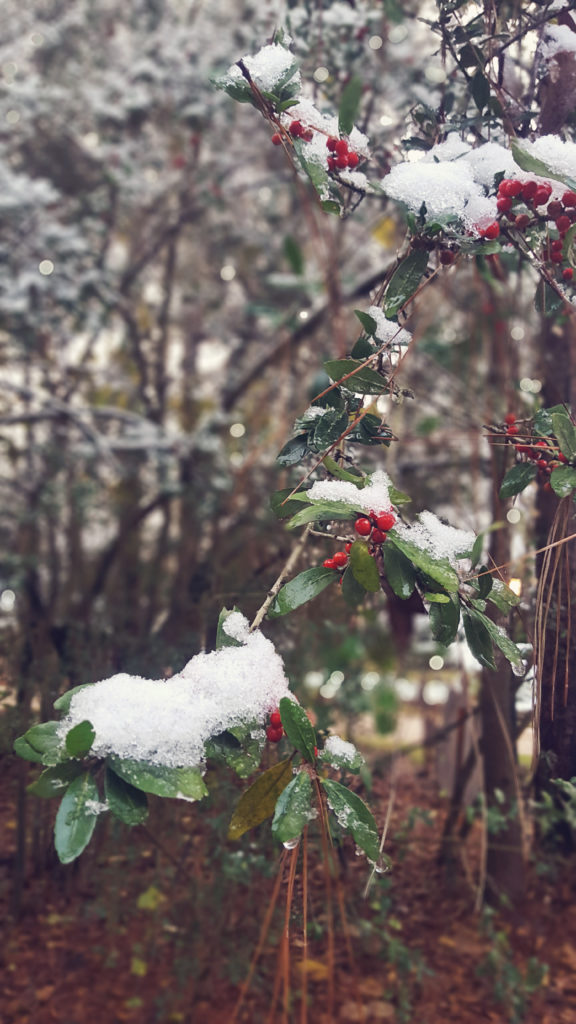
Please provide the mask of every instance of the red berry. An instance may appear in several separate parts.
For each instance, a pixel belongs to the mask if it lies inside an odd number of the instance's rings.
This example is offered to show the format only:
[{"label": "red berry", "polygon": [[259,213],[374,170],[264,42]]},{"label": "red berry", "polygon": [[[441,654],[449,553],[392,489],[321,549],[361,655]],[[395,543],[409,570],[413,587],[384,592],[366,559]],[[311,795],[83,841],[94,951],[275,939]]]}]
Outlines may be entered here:
[{"label": "red berry", "polygon": [[491,240],[496,239],[500,233],[500,228],[497,222],[493,222],[485,228],[480,231],[480,236]]},{"label": "red berry", "polygon": [[277,743],[282,739],[283,733],[283,728],[276,728],[271,725],[266,728],[266,736],[269,741],[273,743]]},{"label": "red berry", "polygon": [[563,243],[562,239],[553,239],[550,244],[550,251],[561,251],[563,247]]},{"label": "red berry", "polygon": [[522,199],[528,202],[533,199],[537,191],[538,187],[537,182],[530,180],[522,185],[521,192]]},{"label": "red berry", "polygon": [[569,217],[564,214],[556,219],[555,223],[557,228],[559,232],[564,232],[568,230],[571,225],[571,221]]},{"label": "red berry", "polygon": [[540,206],[545,204],[548,200],[551,190],[551,188],[549,192],[546,186],[539,186],[536,191],[533,198],[533,202],[534,206]]},{"label": "red berry", "polygon": [[540,440],[536,443],[535,447],[542,448],[548,448],[548,443],[544,440]]},{"label": "red berry", "polygon": [[532,451],[531,446],[523,444],[516,444],[515,447],[516,451],[521,454],[531,455]]},{"label": "red berry", "polygon": [[347,155],[349,149],[347,141],[343,139],[338,139],[335,144],[334,149],[335,152],[338,156]]},{"label": "red berry", "polygon": [[350,152],[347,157],[347,163],[348,167],[352,169],[358,166],[360,159],[356,152]]},{"label": "red berry", "polygon": [[291,122],[289,129],[290,134],[295,137],[300,137],[303,131],[303,127],[300,121],[296,120]]},{"label": "red berry", "polygon": [[524,230],[528,226],[530,222],[530,217],[526,214],[519,214],[515,219],[514,223],[516,228],[520,230]]},{"label": "red berry", "polygon": [[345,545],[345,549],[346,553],[350,553],[352,545],[352,542],[347,542]]},{"label": "red berry", "polygon": [[512,205],[512,199],[507,196],[503,196],[497,200],[497,207],[498,211],[502,213],[507,212],[511,209]]},{"label": "red berry", "polygon": [[504,418],[504,422],[509,425],[515,423],[516,419],[516,417],[514,413],[508,413]]},{"label": "red berry", "polygon": [[550,254],[550,261],[557,264],[562,263],[563,259],[562,251],[552,251]]},{"label": "red berry", "polygon": [[517,435],[519,432],[519,428],[514,422],[507,427],[507,429],[506,433],[509,435]]},{"label": "red berry", "polygon": [[325,560],[322,562],[324,568],[332,569],[336,569],[336,564],[334,560],[334,558],[329,558]]},{"label": "red berry", "polygon": [[570,267],[566,267],[562,272],[562,278],[566,281],[571,281],[574,273],[572,268]]},{"label": "red berry", "polygon": [[282,726],[282,722],[281,717],[279,711],[273,711],[270,716],[270,725],[277,729]]},{"label": "red berry", "polygon": [[337,551],[333,557],[334,564],[338,569],[346,565],[348,561],[348,555],[343,551]]},{"label": "red berry", "polygon": [[333,156],[329,156],[327,159],[327,164],[329,172],[330,171],[334,171],[336,168],[336,160]]},{"label": "red berry", "polygon": [[346,169],[348,166],[348,157],[345,153],[337,156],[335,160],[336,167],[340,169]]},{"label": "red berry", "polygon": [[393,512],[385,512],[378,515],[376,519],[376,524],[379,530],[386,532],[394,526],[396,522],[396,517]]},{"label": "red berry", "polygon": [[537,467],[541,469],[545,469],[548,468],[548,463],[546,459],[538,459],[536,463]]},{"label": "red berry", "polygon": [[300,136],[304,142],[309,142],[313,140],[313,130],[309,128],[302,131]]},{"label": "red berry", "polygon": [[271,139],[272,144],[276,146],[280,146],[282,143],[282,136],[278,133],[274,133]]},{"label": "red berry", "polygon": [[563,214],[564,210],[562,203],[557,200],[554,200],[548,203],[547,209],[547,213],[549,218],[554,220]]},{"label": "red berry", "polygon": [[572,207],[576,207],[576,192],[572,191],[568,191],[563,194],[562,198],[562,202],[565,206]]},{"label": "red berry", "polygon": [[455,258],[455,254],[450,250],[442,250],[439,255],[440,263],[445,266],[449,266],[454,262]]},{"label": "red berry", "polygon": [[336,145],[338,140],[337,139],[333,137],[329,137],[327,140],[326,145],[329,151],[334,152]]},{"label": "red berry", "polygon": [[507,181],[507,186],[505,191],[503,194],[507,197],[515,198],[515,197],[519,196],[522,191],[522,182],[516,179],[512,179]]},{"label": "red berry", "polygon": [[565,464],[569,461],[568,460],[566,456],[561,452],[560,451],[557,455],[557,459],[561,462]]},{"label": "red berry", "polygon": [[314,756],[317,757],[318,757],[318,748],[316,745],[314,748]]},{"label": "red berry", "polygon": [[371,541],[375,544],[381,544],[385,542],[386,538],[386,533],[378,529],[373,529],[371,536]]},{"label": "red berry", "polygon": [[370,535],[372,529],[372,525],[369,519],[363,517],[356,520],[355,525],[355,529],[358,534],[365,537]]}]

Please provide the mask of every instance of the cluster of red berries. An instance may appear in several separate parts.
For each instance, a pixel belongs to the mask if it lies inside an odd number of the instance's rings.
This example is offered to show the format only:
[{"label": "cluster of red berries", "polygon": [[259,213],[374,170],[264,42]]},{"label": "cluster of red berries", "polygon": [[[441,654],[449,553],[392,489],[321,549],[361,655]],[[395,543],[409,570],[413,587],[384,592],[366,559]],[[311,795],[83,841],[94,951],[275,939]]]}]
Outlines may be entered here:
[{"label": "cluster of red berries", "polygon": [[361,517],[356,520],[355,525],[355,531],[362,537],[369,538],[370,542],[375,545],[380,545],[385,542],[387,535],[387,531],[391,529],[396,523],[396,518],[393,512],[376,513],[371,510],[368,517]]},{"label": "cluster of red berries", "polygon": [[280,712],[276,710],[270,714],[269,724],[266,729],[266,736],[269,742],[276,743],[280,741],[284,734],[284,730],[282,724]]},{"label": "cluster of red berries", "polygon": [[[358,153],[350,149],[349,144],[344,138],[328,137],[326,145],[331,154],[327,159],[328,171],[335,172],[346,169],[353,169],[357,167],[361,159]],[[306,142],[312,141],[314,134],[313,129],[304,125],[298,120],[293,120],[288,127],[288,134],[293,138],[298,138]],[[281,145],[283,140],[281,133],[274,133],[271,138],[272,143],[277,146]]]},{"label": "cluster of red berries", "polygon": [[[527,460],[535,463],[542,477],[546,480],[550,475],[552,470],[568,462],[563,453],[559,451],[557,442],[552,438],[547,439],[540,437],[527,444],[528,437],[524,437],[520,442],[514,442],[515,451]],[[506,435],[511,438],[517,437],[521,433],[514,414],[510,413],[505,416],[504,421],[506,425]]]},{"label": "cluster of red berries", "polygon": [[351,547],[351,542],[346,543],[344,551],[338,551],[330,558],[324,560],[323,567],[331,569],[344,569],[348,563],[348,558]]},{"label": "cluster of red berries", "polygon": [[[548,222],[558,231],[558,237],[553,239],[548,238],[543,247],[542,254],[543,260],[555,266],[564,263],[563,245],[565,237],[572,224],[576,223],[576,192],[569,190],[564,193],[561,200],[550,200],[553,188],[547,183],[540,184],[533,180],[522,182],[516,179],[504,179],[498,187],[497,206],[499,214],[506,216],[516,229],[523,231],[528,227],[537,223]],[[484,237],[491,238],[498,237],[500,230],[498,222],[494,222],[482,232]],[[561,277],[567,282],[573,280],[574,272],[572,266],[564,266]],[[531,212],[519,211],[518,204],[523,204]],[[545,206],[547,208],[541,212],[537,209]]]},{"label": "cluster of red berries", "polygon": [[349,148],[348,141],[330,136],[327,140],[326,145],[331,154],[327,160],[327,166],[330,171],[334,171],[346,169],[353,169],[357,167],[360,161],[360,155]]}]

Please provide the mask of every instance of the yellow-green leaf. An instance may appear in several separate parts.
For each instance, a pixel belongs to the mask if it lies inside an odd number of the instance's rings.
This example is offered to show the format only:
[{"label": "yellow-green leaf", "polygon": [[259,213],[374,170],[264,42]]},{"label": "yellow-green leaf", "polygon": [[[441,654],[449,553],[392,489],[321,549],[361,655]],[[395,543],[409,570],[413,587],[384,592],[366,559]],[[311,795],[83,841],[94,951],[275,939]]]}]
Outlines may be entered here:
[{"label": "yellow-green leaf", "polygon": [[238,839],[247,831],[255,827],[273,815],[278,797],[293,778],[291,760],[285,760],[262,773],[250,787],[243,793],[231,819],[228,832],[228,839]]}]

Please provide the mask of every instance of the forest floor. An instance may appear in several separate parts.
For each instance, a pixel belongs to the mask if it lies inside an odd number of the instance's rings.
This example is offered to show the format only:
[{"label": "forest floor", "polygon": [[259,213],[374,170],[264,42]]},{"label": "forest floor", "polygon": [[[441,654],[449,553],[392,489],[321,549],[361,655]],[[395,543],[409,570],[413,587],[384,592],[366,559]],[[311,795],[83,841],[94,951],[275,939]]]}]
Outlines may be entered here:
[{"label": "forest floor", "polygon": [[[12,861],[16,844],[18,775],[26,768],[5,757],[4,784],[0,793],[0,830],[4,839],[0,867],[3,944],[0,953],[0,1021],[4,1024],[228,1024],[235,1020],[257,1024],[326,1024],[355,1021],[424,1024],[466,1024],[518,1022],[529,1024],[576,1024],[576,909],[573,862],[530,863],[527,896],[513,912],[483,915],[476,910],[480,828],[473,829],[449,872],[438,864],[437,854],[447,807],[430,775],[406,760],[396,773],[395,794],[386,847],[393,870],[375,877],[371,892],[362,898],[369,872],[365,860],[345,844],[330,876],[321,863],[319,837],[309,834],[307,866],[307,948],[302,943],[302,854],[284,853],[284,870],[270,926],[248,993],[234,1017],[241,985],[247,977],[263,920],[271,903],[281,858],[264,825],[240,843],[226,843],[231,788],[213,796],[211,813],[180,801],[154,801],[148,826],[129,830],[108,823],[80,860],[65,868],[55,862],[48,837],[54,810],[51,802],[29,799],[27,813],[31,841],[18,918],[10,910],[14,892]],[[291,907],[291,943],[287,956],[277,954],[284,925],[289,861],[299,856]],[[390,794],[390,779],[376,775],[370,802],[381,825],[386,817]],[[274,996],[274,985],[291,976],[285,1014]],[[307,1009],[301,1007],[305,988]]]}]

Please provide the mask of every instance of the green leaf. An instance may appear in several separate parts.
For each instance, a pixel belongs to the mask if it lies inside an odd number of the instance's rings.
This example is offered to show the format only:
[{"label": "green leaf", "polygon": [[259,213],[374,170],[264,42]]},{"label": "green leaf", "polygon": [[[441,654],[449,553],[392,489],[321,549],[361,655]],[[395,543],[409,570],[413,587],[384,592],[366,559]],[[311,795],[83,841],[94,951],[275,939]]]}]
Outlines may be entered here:
[{"label": "green leaf", "polygon": [[321,567],[314,567],[304,571],[295,577],[282,587],[273,602],[267,613],[269,618],[274,618],[287,614],[316,597],[327,587],[338,579],[338,570]]},{"label": "green leaf", "polygon": [[520,147],[517,143],[512,140],[511,145],[512,154],[516,164],[524,170],[538,175],[544,177],[559,181],[566,185],[571,189],[576,189],[576,182],[568,177],[554,172],[544,161],[532,156]]},{"label": "green leaf", "polygon": [[514,593],[506,583],[498,578],[494,576],[492,588],[489,595],[489,601],[495,605],[498,609],[506,614],[510,611],[510,608],[516,606],[520,601],[520,597]]},{"label": "green leaf", "polygon": [[389,486],[389,494],[390,500],[393,505],[397,506],[409,503],[412,501],[411,497],[405,493],[397,489],[393,486]]},{"label": "green leaf", "polygon": [[355,308],[354,313],[367,334],[371,337],[375,335],[377,328],[377,322],[371,315]]},{"label": "green leaf", "polygon": [[[339,501],[318,500],[310,503],[308,507],[302,509],[292,517],[288,524],[288,529],[294,529],[309,522],[315,522],[337,520],[351,520],[359,513],[364,511],[360,505]],[[297,500],[295,495],[293,500]]]},{"label": "green leaf", "polygon": [[43,763],[43,756],[35,748],[30,745],[24,735],[16,739],[13,744],[13,749],[15,754],[24,759],[39,764]]},{"label": "green leaf", "polygon": [[119,776],[107,763],[105,775],[105,793],[110,812],[125,824],[131,827],[142,824],[148,816],[148,803],[146,794]]},{"label": "green leaf", "polygon": [[510,663],[517,668],[522,668],[523,664],[522,656],[520,651],[504,630],[495,623],[487,616],[480,611],[475,610],[469,614],[476,620],[477,624],[481,624],[485,627],[486,631],[493,642],[501,651]]},{"label": "green leaf", "polygon": [[568,466],[563,466],[553,470],[550,477],[550,484],[555,493],[561,498],[566,497],[572,493],[576,487],[576,469]]},{"label": "green leaf", "polygon": [[123,759],[113,756],[108,759],[108,763],[115,773],[134,787],[145,792],[168,798],[177,798],[193,801],[201,799],[209,793],[198,767],[184,767],[174,768],[163,766],[159,766],[129,759]]},{"label": "green leaf", "polygon": [[285,236],[283,244],[284,254],[294,274],[298,275],[302,275],[304,268],[304,258],[302,250],[300,246],[292,235]]},{"label": "green leaf", "polygon": [[470,558],[471,559],[472,567],[475,567],[478,563],[482,555],[484,540],[484,533],[479,533],[476,538],[473,545]]},{"label": "green leaf", "polygon": [[423,599],[429,603],[434,604],[445,604],[450,603],[450,597],[447,593],[426,591],[423,595]]},{"label": "green leaf", "polygon": [[315,732],[304,709],[294,701],[286,697],[281,699],[279,709],[284,729],[289,740],[312,764],[315,759],[316,737]]},{"label": "green leaf", "polygon": [[62,795],[72,780],[82,773],[83,769],[80,764],[69,761],[58,765],[50,767],[44,770],[35,782],[31,783],[27,788],[28,791],[36,796],[47,799]]},{"label": "green leaf", "polygon": [[278,798],[282,792],[293,779],[292,760],[288,759],[280,762],[262,773],[256,780],[242,795],[231,819],[228,831],[228,839],[235,840],[240,838],[244,833],[260,824],[273,815]]},{"label": "green leaf", "polygon": [[35,751],[38,756],[37,760],[46,765],[56,765],[66,757],[64,749],[62,739],[59,733],[60,726],[58,722],[47,722],[38,724],[30,728],[20,739],[26,742],[19,745],[19,749],[16,749],[17,740],[14,747],[15,752],[29,760],[33,759],[24,753],[26,746]]},{"label": "green leaf", "polygon": [[357,581],[349,564],[342,575],[342,595],[347,604],[351,607],[355,608],[364,601],[366,594],[366,590]]},{"label": "green leaf", "polygon": [[471,94],[477,107],[480,112],[488,105],[490,98],[490,84],[481,70],[477,70],[473,76],[470,85]]},{"label": "green leaf", "polygon": [[308,452],[308,433],[302,433],[287,442],[276,457],[276,461],[282,466],[289,467],[298,463],[305,457]]},{"label": "green leaf", "polygon": [[338,125],[340,135],[349,135],[353,128],[363,91],[363,82],[359,77],[353,76],[344,88],[340,102],[338,116]]},{"label": "green leaf", "polygon": [[338,201],[330,199],[332,200],[322,200],[320,204],[323,211],[329,213],[334,214],[339,216],[342,210],[341,204]]},{"label": "green leaf", "polygon": [[492,573],[488,572],[488,566],[484,565],[478,569],[478,576],[476,580],[476,585],[478,589],[478,594],[481,599],[487,598],[491,591],[493,584],[493,577]]},{"label": "green leaf", "polygon": [[354,483],[360,489],[365,486],[366,479],[357,472],[345,469],[331,457],[327,455],[323,460],[323,465],[330,474],[340,480]]},{"label": "green leaf", "polygon": [[436,642],[447,648],[456,638],[460,620],[460,607],[457,599],[453,598],[448,604],[432,604],[429,613],[429,618],[432,635]]},{"label": "green leaf", "polygon": [[344,753],[325,749],[320,750],[318,756],[317,761],[323,764],[334,768],[353,773],[358,773],[365,763],[363,755],[351,744],[346,745],[352,749],[349,753],[346,749]]},{"label": "green leaf", "polygon": [[323,415],[315,420],[315,425],[313,430],[309,437],[309,444],[310,448],[317,451],[321,451],[333,445],[345,431],[348,424],[348,414],[346,410],[332,409],[328,408]]},{"label": "green leaf", "polygon": [[299,500],[288,499],[294,489],[294,487],[281,489],[275,492],[271,495],[270,502],[270,507],[276,518],[281,519],[288,518],[292,516],[301,508],[301,504]]},{"label": "green leaf", "polygon": [[384,300],[384,308],[387,319],[394,319],[398,313],[408,302],[415,292],[427,267],[428,251],[420,249],[411,251],[407,257],[402,261],[395,271],[387,287]]},{"label": "green leaf", "polygon": [[238,608],[235,607],[230,610],[223,608],[219,615],[216,639],[216,651],[226,647],[243,647],[242,642],[229,635],[226,631],[224,627],[227,618],[234,612],[239,612]]},{"label": "green leaf", "polygon": [[322,779],[321,782],[325,789],[329,806],[336,816],[341,827],[351,833],[357,845],[364,851],[371,862],[376,863],[380,855],[378,831],[373,815],[360,797],[341,784],[329,779]]},{"label": "green leaf", "polygon": [[54,701],[53,707],[57,710],[66,713],[69,711],[72,699],[74,695],[89,686],[94,684],[82,684],[72,688],[64,693]]},{"label": "green leaf", "polygon": [[396,595],[404,600],[410,597],[416,584],[416,572],[411,562],[402,552],[389,543],[385,543],[382,547],[382,556],[387,580]]},{"label": "green leaf", "polygon": [[207,757],[225,763],[241,778],[246,778],[253,774],[259,767],[263,743],[258,739],[244,735],[241,740],[235,736],[234,732],[230,730],[213,737],[208,741],[205,748]]},{"label": "green leaf", "polygon": [[313,816],[312,807],[312,782],[307,771],[301,770],[283,790],[277,800],[272,826],[272,833],[280,842],[287,843],[298,838]]},{"label": "green leaf", "polygon": [[354,375],[343,381],[342,386],[357,394],[379,394],[389,390],[387,379],[368,366],[363,366],[362,360],[347,359],[331,360],[323,364],[324,368],[333,381],[337,382],[352,372]]},{"label": "green leaf", "polygon": [[375,560],[370,553],[368,545],[365,541],[357,540],[353,542],[350,552],[350,565],[353,574],[358,583],[367,591],[372,592],[378,592],[381,588],[379,573]]},{"label": "green leaf", "polygon": [[523,491],[537,476],[537,467],[532,463],[522,463],[514,465],[506,474],[500,489],[499,495],[502,500],[513,496]]},{"label": "green leaf", "polygon": [[464,612],[463,619],[466,639],[471,652],[478,662],[485,667],[495,670],[496,666],[492,646],[491,637],[485,625],[479,617],[482,614],[476,610]]},{"label": "green leaf", "polygon": [[382,424],[380,417],[370,413],[363,416],[347,435],[348,440],[367,445],[384,445],[389,447],[392,435],[389,426]]},{"label": "green leaf", "polygon": [[364,335],[361,335],[356,341],[350,353],[351,358],[363,361],[376,353],[375,345]]},{"label": "green leaf", "polygon": [[92,725],[87,719],[79,723],[68,731],[65,738],[65,745],[67,753],[73,757],[82,757],[90,751],[95,737],[95,731]]},{"label": "green leaf", "polygon": [[85,772],[72,781],[60,804],[56,817],[54,831],[55,848],[60,861],[64,864],[70,863],[80,855],[89,843],[95,828],[98,816],[96,808],[99,798],[96,784],[89,772]]},{"label": "green leaf", "polygon": [[449,592],[454,592],[458,590],[459,578],[457,573],[446,559],[436,559],[428,552],[404,537],[400,537],[394,528],[388,534],[386,544],[391,544],[405,555],[416,568],[422,570],[428,577],[441,585]]},{"label": "green leaf", "polygon": [[561,413],[554,413],[551,417],[554,433],[559,443],[563,455],[570,460],[576,458],[576,429],[566,411]]}]

